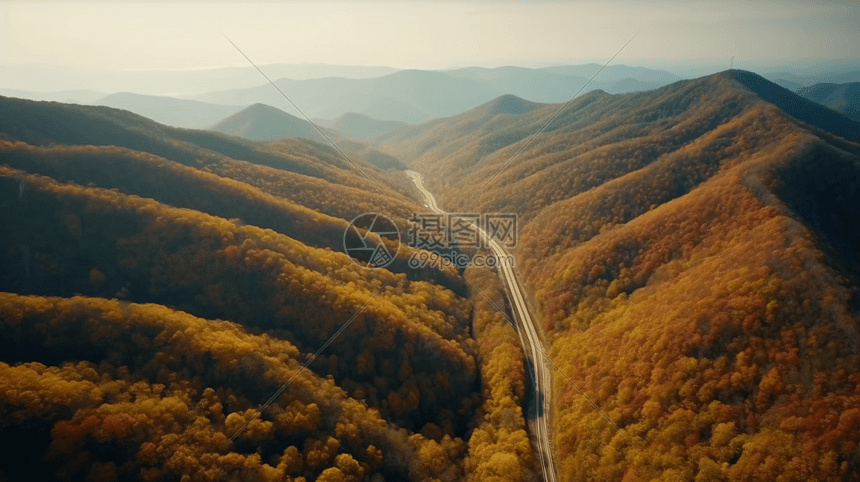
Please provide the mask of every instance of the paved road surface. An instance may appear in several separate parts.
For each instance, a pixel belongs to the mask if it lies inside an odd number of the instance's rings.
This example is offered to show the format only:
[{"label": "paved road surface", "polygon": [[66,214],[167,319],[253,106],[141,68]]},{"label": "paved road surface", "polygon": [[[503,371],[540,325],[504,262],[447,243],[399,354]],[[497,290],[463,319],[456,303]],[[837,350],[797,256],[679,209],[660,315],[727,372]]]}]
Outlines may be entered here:
[{"label": "paved road surface", "polygon": [[[548,418],[551,407],[551,393],[552,371],[544,361],[542,342],[535,327],[535,321],[530,314],[522,294],[522,290],[512,268],[508,266],[499,266],[499,272],[508,292],[510,303],[514,313],[524,352],[531,360],[535,371],[533,375],[537,399],[542,405],[535,421],[535,436],[538,447],[538,453],[545,480],[549,482],[557,482],[552,453],[551,434]],[[434,196],[424,188],[421,175],[413,171],[406,171],[424,197],[427,207],[437,213],[445,214],[437,205]],[[482,231],[482,237],[489,240],[489,247],[498,260],[509,256],[501,245]]]}]

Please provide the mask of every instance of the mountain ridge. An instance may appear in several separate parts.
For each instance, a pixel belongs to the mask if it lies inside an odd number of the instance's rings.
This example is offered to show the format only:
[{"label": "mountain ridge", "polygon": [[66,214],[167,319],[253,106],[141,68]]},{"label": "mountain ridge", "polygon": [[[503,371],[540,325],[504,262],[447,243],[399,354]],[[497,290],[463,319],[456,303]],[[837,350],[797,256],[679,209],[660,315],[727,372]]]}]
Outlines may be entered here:
[{"label": "mountain ridge", "polygon": [[854,228],[860,221],[860,144],[851,139],[856,123],[749,72],[730,71],[678,82],[645,93],[583,95],[564,107],[549,105],[498,123],[482,124],[480,109],[428,123],[388,142],[392,153],[411,161],[449,212],[518,213],[519,239],[515,249],[518,271],[550,342],[547,355],[565,376],[555,389],[554,438],[561,480],[658,480],[670,476],[682,480],[857,479],[859,456],[842,424],[860,429],[860,329],[860,241]]},{"label": "mountain ridge", "polygon": [[803,121],[852,140],[860,140],[860,123],[811,101],[772,82],[754,73],[736,70],[731,70],[720,74],[733,78],[747,87],[765,100],[774,104],[790,115]]},{"label": "mountain ridge", "polygon": [[191,129],[199,129],[206,128],[224,118],[240,111],[243,107],[213,104],[192,100],[180,99],[171,97],[143,95],[126,92],[120,92],[103,97],[86,104],[111,107],[126,110],[151,119],[159,123],[175,127]]}]

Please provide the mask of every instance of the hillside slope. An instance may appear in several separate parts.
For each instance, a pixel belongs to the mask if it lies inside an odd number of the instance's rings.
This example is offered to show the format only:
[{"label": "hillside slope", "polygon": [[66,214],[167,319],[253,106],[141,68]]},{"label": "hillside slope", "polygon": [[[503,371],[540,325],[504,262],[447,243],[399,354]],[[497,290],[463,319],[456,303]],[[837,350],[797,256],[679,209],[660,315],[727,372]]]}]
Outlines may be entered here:
[{"label": "hillside slope", "polygon": [[[560,375],[556,377],[555,443],[563,480],[856,480],[860,474],[860,301],[860,213],[860,144],[842,137],[855,135],[857,124],[747,72],[730,71],[637,94],[611,95],[594,91],[574,101],[481,192],[482,187],[561,107],[554,104],[489,122],[477,111],[423,125],[423,131],[390,138],[389,148],[423,173],[447,209],[456,212],[514,212],[521,217],[517,267],[544,325],[552,359],[577,388]],[[590,402],[600,408],[624,433],[619,433]],[[437,132],[453,135],[433,145]]]},{"label": "hillside slope", "polygon": [[[4,480],[176,480],[184,477],[213,480],[481,480],[484,474],[499,474],[509,481],[534,480],[534,467],[523,413],[525,372],[512,328],[499,316],[484,315],[473,328],[472,294],[461,274],[452,269],[414,268],[407,260],[416,251],[392,238],[368,235],[363,223],[355,228],[371,247],[386,246],[394,259],[386,268],[370,269],[343,253],[347,225],[358,213],[384,211],[405,233],[417,204],[407,196],[399,171],[386,171],[356,159],[369,181],[332,149],[300,138],[261,144],[215,133],[171,128],[118,109],[0,99],[0,292],[0,438],[19,441],[0,455],[0,477]],[[508,453],[502,470],[495,454]]]},{"label": "hillside slope", "polygon": [[725,74],[743,84],[762,98],[777,105],[786,113],[798,119],[843,137],[854,140],[860,139],[860,123],[846,119],[844,115],[833,114],[830,109],[822,109],[820,105],[794,93],[789,92],[775,84],[753,73],[736,70],[726,72]]},{"label": "hillside slope", "polygon": [[396,216],[407,216],[410,208],[403,205],[408,189],[401,184],[406,178],[362,163],[359,159],[348,161],[330,146],[302,139],[285,139],[266,144],[252,142],[214,132],[172,128],[126,111],[104,107],[93,107],[0,98],[0,138],[24,142],[34,146],[48,146],[52,144],[114,146],[155,155],[183,165],[250,184],[266,192],[347,220],[376,208]]},{"label": "hillside slope", "polygon": [[[716,130],[721,125],[736,132],[729,121],[747,116],[743,122],[754,122],[749,103],[759,105],[765,100],[735,77],[770,95],[788,110],[799,109],[803,120],[849,138],[860,136],[860,124],[777,86],[754,74],[746,76],[731,71],[699,79],[679,82],[645,93],[609,95],[598,90],[576,98],[563,112],[558,113],[560,105],[544,105],[527,112],[493,122],[483,107],[455,116],[401,130],[380,139],[380,146],[424,173],[426,179],[448,209],[509,210],[529,219],[546,206],[585,192],[614,178],[646,167],[659,160],[657,170],[666,172],[667,163],[682,162],[681,158],[697,158],[722,149],[725,142]],[[558,112],[557,116],[531,143],[525,144]],[[522,148],[515,160],[501,169]],[[469,206],[463,204],[473,196]]]}]

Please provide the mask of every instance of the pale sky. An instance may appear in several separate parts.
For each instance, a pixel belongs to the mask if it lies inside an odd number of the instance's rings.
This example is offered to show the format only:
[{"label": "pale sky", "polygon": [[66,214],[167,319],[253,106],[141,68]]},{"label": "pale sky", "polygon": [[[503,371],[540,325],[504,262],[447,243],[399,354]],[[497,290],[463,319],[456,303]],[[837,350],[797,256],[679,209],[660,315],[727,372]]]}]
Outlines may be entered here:
[{"label": "pale sky", "polygon": [[233,3],[101,2],[0,2],[0,65],[29,62],[74,65],[112,69],[186,69],[247,65],[247,61],[222,37],[223,31],[256,63],[320,63],[434,69],[472,65],[492,67],[502,65],[536,66],[606,61],[633,35],[639,33],[615,63],[655,67],[667,63],[727,63],[733,55],[736,67],[752,64],[856,59],[860,40],[860,1],[632,1],[498,2],[476,0],[456,3],[443,1],[387,2],[378,1]]}]

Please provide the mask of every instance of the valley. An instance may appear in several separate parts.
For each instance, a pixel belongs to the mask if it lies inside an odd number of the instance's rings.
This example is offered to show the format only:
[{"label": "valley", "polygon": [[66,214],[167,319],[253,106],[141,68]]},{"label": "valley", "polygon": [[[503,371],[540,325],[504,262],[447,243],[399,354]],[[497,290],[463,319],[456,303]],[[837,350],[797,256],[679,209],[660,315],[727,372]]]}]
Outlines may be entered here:
[{"label": "valley", "polygon": [[[350,87],[311,114],[336,149],[306,121],[260,101],[260,88],[226,91],[159,107],[179,122],[210,119],[194,128],[175,127],[118,107],[0,98],[0,437],[20,443],[0,455],[0,479],[87,480],[502,481],[647,480],[853,480],[860,477],[860,214],[860,123],[814,100],[840,101],[850,91],[818,87],[799,95],[750,71],[729,70],[687,80],[643,68],[637,82],[625,82],[631,67],[613,69],[603,82],[636,87],[622,93],[594,90],[572,99],[511,94],[572,82],[588,65],[540,69],[457,69],[443,73],[404,70],[366,78],[325,80]],[[456,247],[457,254],[512,256],[516,267],[416,266],[412,261],[431,253],[408,242],[419,214],[460,217],[490,213],[516,214],[518,242],[506,246],[482,228],[473,231],[486,247]],[[347,232],[366,245],[392,254],[381,267],[350,257]],[[373,224],[354,223],[368,212],[385,215],[400,233],[378,235]],[[320,96],[308,79],[281,83]],[[113,101],[155,105],[154,99],[117,96]],[[350,97],[344,112],[327,107]],[[407,113],[399,118],[376,114],[387,110]]]},{"label": "valley", "polygon": [[[535,386],[535,396],[533,404],[541,404],[535,408],[537,415],[534,424],[537,449],[544,481],[557,481],[550,431],[552,407],[552,398],[551,385],[552,375],[549,368],[544,360],[546,356],[542,340],[538,333],[537,325],[531,315],[523,296],[519,282],[511,267],[505,265],[499,268],[508,298],[508,304],[512,306],[515,321],[509,320],[516,325],[522,348],[530,362],[532,382]],[[427,206],[434,212],[443,213],[436,204],[434,196],[423,187],[422,177],[413,171],[408,173],[427,201]],[[488,244],[491,252],[499,259],[506,255],[502,246],[482,230],[480,235]]]}]

